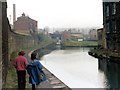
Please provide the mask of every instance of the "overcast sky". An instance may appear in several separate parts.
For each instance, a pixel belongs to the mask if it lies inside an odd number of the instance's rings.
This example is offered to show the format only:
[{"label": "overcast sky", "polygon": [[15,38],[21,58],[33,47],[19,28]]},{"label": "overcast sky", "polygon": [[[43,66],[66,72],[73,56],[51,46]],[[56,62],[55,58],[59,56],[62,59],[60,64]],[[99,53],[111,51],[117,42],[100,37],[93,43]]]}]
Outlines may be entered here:
[{"label": "overcast sky", "polygon": [[[11,23],[12,23],[13,17],[12,19],[13,13],[13,4],[16,4],[16,17],[20,17],[23,12],[31,18],[37,20],[38,22],[38,26],[39,28],[43,28],[47,26],[51,28],[53,27],[64,28],[73,28],[78,27],[82,28],[87,27],[99,27],[101,28],[103,23],[102,0],[7,0],[8,7],[7,12],[8,10],[8,17]],[[11,16],[11,21],[10,18],[10,14]]]}]

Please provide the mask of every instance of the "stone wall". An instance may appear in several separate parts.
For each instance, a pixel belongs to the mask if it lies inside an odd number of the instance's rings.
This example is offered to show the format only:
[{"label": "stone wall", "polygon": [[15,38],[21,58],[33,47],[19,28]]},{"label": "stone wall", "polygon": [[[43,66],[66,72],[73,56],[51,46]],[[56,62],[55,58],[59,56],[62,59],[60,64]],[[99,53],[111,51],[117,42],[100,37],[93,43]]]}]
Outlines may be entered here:
[{"label": "stone wall", "polygon": [[2,84],[4,85],[6,79],[8,66],[8,31],[7,22],[6,24],[7,20],[7,12],[6,14],[7,10],[6,7],[7,9],[7,2],[2,2],[2,6],[1,4],[2,8]]},{"label": "stone wall", "polygon": [[26,35],[19,34],[14,32],[10,29],[10,26],[8,22],[9,28],[8,29],[9,33],[8,31],[9,35],[9,40],[8,38],[9,47],[9,53],[13,53],[11,52],[21,49],[28,48],[32,47],[32,46],[37,44],[35,41],[35,40],[34,36]]},{"label": "stone wall", "polygon": [[[2,83],[2,3],[0,1],[0,83]],[[0,90],[1,90],[2,86],[2,84],[0,84]]]},{"label": "stone wall", "polygon": [[16,33],[13,31],[12,31],[10,26],[9,21],[7,18],[7,2],[1,2],[0,0],[0,67],[1,65],[0,71],[2,71],[0,78],[2,84],[0,84],[3,88],[4,87],[6,80],[7,73],[8,69],[8,65],[10,60],[10,57],[11,53],[17,50],[28,48],[32,47],[36,45],[37,45],[37,40],[38,40],[35,35],[24,35]]}]

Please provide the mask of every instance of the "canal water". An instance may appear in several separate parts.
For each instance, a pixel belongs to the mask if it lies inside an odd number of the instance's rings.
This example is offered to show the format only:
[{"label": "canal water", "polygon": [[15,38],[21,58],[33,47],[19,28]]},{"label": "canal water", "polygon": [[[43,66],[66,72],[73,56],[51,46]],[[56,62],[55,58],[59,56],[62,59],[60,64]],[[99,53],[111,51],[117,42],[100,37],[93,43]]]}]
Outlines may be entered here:
[{"label": "canal water", "polygon": [[42,57],[40,62],[51,72],[63,82],[68,86],[71,88],[116,88],[120,87],[120,66],[119,64],[107,62],[106,60],[101,60],[93,57],[89,55],[88,54],[88,50],[89,52],[90,48],[73,48],[75,49],[55,50],[53,51],[49,54],[45,55]]}]

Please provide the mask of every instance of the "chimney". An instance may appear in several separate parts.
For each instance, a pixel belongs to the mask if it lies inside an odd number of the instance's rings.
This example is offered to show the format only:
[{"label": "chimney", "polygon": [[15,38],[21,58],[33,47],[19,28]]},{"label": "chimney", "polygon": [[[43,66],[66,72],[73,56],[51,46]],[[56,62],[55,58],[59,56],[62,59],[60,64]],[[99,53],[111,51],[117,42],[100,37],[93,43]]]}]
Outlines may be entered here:
[{"label": "chimney", "polygon": [[16,20],[16,7],[14,3],[13,6],[13,29],[14,27],[14,23]]}]

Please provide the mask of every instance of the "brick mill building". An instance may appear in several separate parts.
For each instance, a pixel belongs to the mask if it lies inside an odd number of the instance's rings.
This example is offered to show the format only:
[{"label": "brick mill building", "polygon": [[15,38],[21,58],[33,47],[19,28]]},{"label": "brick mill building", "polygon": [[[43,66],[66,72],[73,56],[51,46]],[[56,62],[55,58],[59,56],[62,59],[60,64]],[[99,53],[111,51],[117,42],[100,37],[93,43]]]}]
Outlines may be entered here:
[{"label": "brick mill building", "polygon": [[37,32],[37,21],[32,19],[28,16],[27,16],[23,13],[21,17],[18,17],[16,21],[14,23],[14,31],[19,33],[28,34],[32,34],[36,32]]}]

